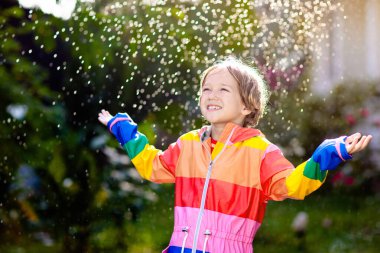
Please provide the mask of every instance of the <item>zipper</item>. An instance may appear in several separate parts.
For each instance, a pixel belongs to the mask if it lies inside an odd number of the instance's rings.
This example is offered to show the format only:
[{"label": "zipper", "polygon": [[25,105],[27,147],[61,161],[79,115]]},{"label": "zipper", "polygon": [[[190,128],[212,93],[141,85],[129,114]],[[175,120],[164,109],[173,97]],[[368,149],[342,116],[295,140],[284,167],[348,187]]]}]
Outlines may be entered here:
[{"label": "zipper", "polygon": [[196,253],[197,244],[198,240],[200,227],[202,219],[204,213],[204,209],[207,193],[208,188],[212,170],[213,165],[220,156],[223,153],[227,146],[234,132],[235,128],[233,128],[224,145],[222,149],[218,155],[212,161],[212,157],[211,154],[206,147],[202,141],[202,146],[206,149],[210,159],[210,164],[209,162],[207,174],[202,194],[200,210],[198,214],[197,222],[195,231],[193,244],[191,253]]}]

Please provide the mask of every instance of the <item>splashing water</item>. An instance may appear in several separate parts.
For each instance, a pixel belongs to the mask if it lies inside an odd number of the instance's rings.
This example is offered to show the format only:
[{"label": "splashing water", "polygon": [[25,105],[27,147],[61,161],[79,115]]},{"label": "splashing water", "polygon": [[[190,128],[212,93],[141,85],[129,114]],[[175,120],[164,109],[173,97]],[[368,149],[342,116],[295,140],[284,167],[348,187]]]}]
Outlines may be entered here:
[{"label": "splashing water", "polygon": [[[25,29],[29,35],[11,34],[13,27],[0,20],[2,46],[11,48],[14,37],[20,42],[20,55],[4,58],[0,47],[0,64],[17,66],[16,79],[12,84],[18,89],[8,89],[12,96],[3,96],[7,117],[2,120],[5,139],[12,150],[22,151],[18,158],[8,151],[1,155],[0,167],[6,177],[3,182],[12,184],[15,173],[11,173],[21,156],[36,171],[51,175],[50,181],[44,185],[53,194],[38,202],[43,211],[48,206],[66,206],[66,201],[73,205],[76,196],[82,197],[82,192],[95,195],[95,205],[83,208],[119,209],[122,216],[125,206],[136,208],[130,212],[131,218],[142,206],[142,199],[154,201],[159,197],[145,188],[155,189],[143,184],[136,171],[131,168],[130,160],[111,144],[102,150],[110,138],[99,125],[95,115],[99,108],[106,108],[112,112],[127,111],[139,125],[139,129],[159,148],[173,141],[167,131],[177,137],[179,133],[198,127],[201,123],[198,105],[199,76],[205,68],[220,57],[232,54],[244,59],[261,70],[276,98],[288,97],[288,101],[272,100],[268,119],[263,120],[263,131],[276,143],[280,140],[290,147],[289,156],[305,157],[311,147],[305,147],[295,132],[298,124],[294,118],[306,113],[305,100],[313,95],[309,90],[310,78],[302,76],[314,57],[320,54],[319,44],[328,37],[332,11],[343,11],[342,5],[336,1],[269,0],[189,1],[184,0],[104,1],[49,1],[50,5],[54,3],[55,12],[47,9],[47,1],[20,1],[27,8],[34,9],[18,12],[20,24],[14,25]],[[117,200],[133,195],[124,206],[108,205],[107,201],[117,195]],[[105,167],[105,157],[109,158],[107,165],[112,168],[109,176],[97,169]],[[59,8],[70,2],[72,7],[65,14],[59,13]],[[290,94],[292,89],[302,92],[297,98]],[[75,239],[77,226],[70,224]],[[28,35],[32,42],[21,44]],[[60,188],[65,197],[57,198]],[[49,185],[57,185],[58,194]],[[325,113],[335,116],[335,110]],[[57,19],[41,12],[53,14]],[[337,106],[325,106],[332,110]]]},{"label": "splashing water", "polygon": [[[136,90],[138,103],[133,106],[138,110],[147,105],[146,100],[160,96],[164,98],[171,94],[177,96],[183,94],[190,95],[196,100],[197,78],[190,78],[200,73],[203,68],[220,57],[230,54],[236,54],[248,59],[262,70],[272,88],[281,85],[278,77],[284,77],[280,80],[285,83],[297,80],[306,62],[310,62],[312,53],[318,54],[318,41],[328,35],[324,32],[329,26],[328,16],[331,11],[343,9],[339,2],[323,1],[284,1],[270,0],[248,1],[241,0],[229,1],[166,1],[108,1],[102,5],[101,3],[80,1],[70,20],[74,21],[82,20],[77,29],[74,25],[67,30],[58,31],[53,37],[57,37],[61,33],[67,43],[72,39],[68,36],[74,33],[81,33],[81,43],[74,41],[70,44],[78,51],[94,42],[93,33],[86,29],[95,19],[104,24],[104,29],[100,37],[105,46],[119,45],[119,50],[114,54],[98,55],[97,67],[104,68],[109,58],[118,57],[126,67],[129,74],[124,83],[120,85],[116,98],[122,98],[124,87],[130,84],[138,76],[144,83]],[[78,70],[90,71],[95,65],[88,62],[85,55],[77,55],[83,66]],[[137,59],[142,59],[151,65],[151,69],[140,69],[134,63]],[[151,109],[156,112],[165,106],[154,104]],[[40,8],[45,11],[47,4],[40,4]],[[87,17],[81,20],[83,13],[87,13]],[[184,84],[179,87],[172,87],[179,83]],[[26,0],[19,1],[25,5]],[[197,73],[191,73],[195,68]],[[171,106],[169,101],[166,106]]]},{"label": "splashing water", "polygon": [[[269,85],[274,89],[295,84],[314,54],[319,54],[318,41],[326,37],[329,24],[328,17],[331,11],[342,10],[341,4],[328,1],[277,1],[273,0],[251,1],[214,1],[111,1],[102,6],[91,4],[81,4],[71,18],[76,21],[84,10],[89,16],[79,24],[79,29],[71,29],[69,33],[82,33],[82,44],[76,43],[71,45],[78,48],[86,46],[93,41],[94,34],[87,31],[85,27],[90,24],[90,20],[98,20],[105,25],[101,38],[105,46],[119,45],[115,55],[107,54],[99,56],[98,67],[103,68],[107,63],[107,59],[118,57],[128,73],[124,83],[120,85],[116,98],[122,108],[125,104],[125,88],[140,80],[136,92],[136,98],[133,108],[140,112],[144,107],[149,111],[158,112],[170,108],[171,104],[179,101],[186,97],[191,97],[192,101],[181,104],[181,109],[191,115],[197,114],[197,96],[199,75],[204,68],[222,56],[233,54],[244,57],[262,71]],[[78,55],[84,71],[90,71],[94,64],[88,63],[85,55]],[[95,15],[98,10],[105,16]],[[194,124],[193,119],[190,125]]]}]

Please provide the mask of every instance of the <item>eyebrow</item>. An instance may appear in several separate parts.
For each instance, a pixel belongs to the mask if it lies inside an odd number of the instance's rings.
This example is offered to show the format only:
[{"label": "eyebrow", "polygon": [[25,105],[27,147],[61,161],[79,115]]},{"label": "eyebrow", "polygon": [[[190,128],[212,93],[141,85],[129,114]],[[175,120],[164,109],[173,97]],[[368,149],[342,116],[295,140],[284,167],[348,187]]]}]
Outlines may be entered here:
[{"label": "eyebrow", "polygon": [[[219,83],[223,86],[231,87],[232,86],[224,83]],[[206,83],[202,86],[211,85],[210,83]]]}]

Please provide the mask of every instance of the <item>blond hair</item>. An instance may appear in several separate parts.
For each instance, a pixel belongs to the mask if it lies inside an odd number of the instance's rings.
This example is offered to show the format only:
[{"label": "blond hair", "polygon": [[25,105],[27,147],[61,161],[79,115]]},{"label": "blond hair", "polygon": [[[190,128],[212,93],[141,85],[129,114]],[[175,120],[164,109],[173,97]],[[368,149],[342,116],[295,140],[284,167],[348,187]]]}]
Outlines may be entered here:
[{"label": "blond hair", "polygon": [[253,112],[246,116],[243,123],[243,127],[256,127],[260,119],[263,115],[269,98],[269,92],[262,76],[256,69],[252,67],[238,59],[230,56],[225,59],[217,61],[210,67],[203,72],[201,76],[200,88],[202,91],[202,87],[207,76],[211,71],[217,68],[226,68],[233,77],[237,81],[239,90],[240,96],[244,105],[249,110]]}]

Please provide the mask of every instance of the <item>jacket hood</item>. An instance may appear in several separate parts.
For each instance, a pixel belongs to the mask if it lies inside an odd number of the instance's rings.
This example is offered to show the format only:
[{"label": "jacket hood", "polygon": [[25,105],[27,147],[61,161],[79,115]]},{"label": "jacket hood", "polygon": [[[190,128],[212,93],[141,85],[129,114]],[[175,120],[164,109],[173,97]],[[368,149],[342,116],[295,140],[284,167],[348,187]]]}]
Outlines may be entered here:
[{"label": "jacket hood", "polygon": [[[263,136],[262,132],[260,130],[252,128],[248,128],[242,127],[234,123],[227,123],[222,133],[219,141],[224,143],[227,139],[230,133],[234,130],[234,132],[230,140],[231,143],[234,143],[246,140],[256,136]],[[198,133],[202,143],[206,140],[211,137],[211,131],[212,127],[209,125],[201,128]]]}]

